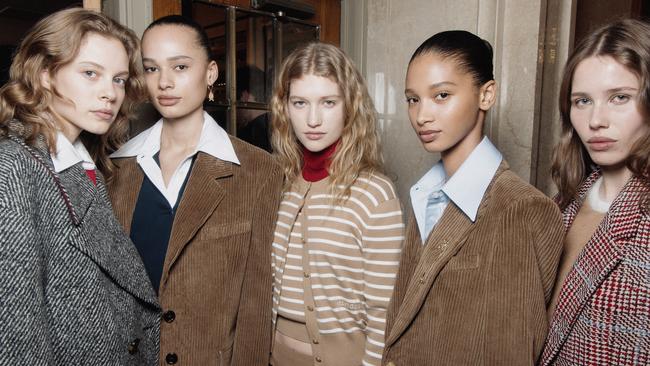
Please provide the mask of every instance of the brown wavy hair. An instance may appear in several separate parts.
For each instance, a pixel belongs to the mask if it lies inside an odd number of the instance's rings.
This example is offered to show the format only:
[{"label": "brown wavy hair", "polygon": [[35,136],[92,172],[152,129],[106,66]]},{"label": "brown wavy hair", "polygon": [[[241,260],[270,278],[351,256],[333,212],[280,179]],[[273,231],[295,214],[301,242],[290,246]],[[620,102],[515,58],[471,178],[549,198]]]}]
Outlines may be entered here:
[{"label": "brown wavy hair", "polygon": [[102,173],[109,179],[114,167],[107,155],[113,151],[128,138],[128,119],[133,115],[136,105],[143,99],[145,92],[139,40],[133,31],[121,25],[104,14],[79,8],[71,8],[54,13],[39,21],[23,39],[12,61],[9,80],[0,90],[0,136],[12,134],[22,137],[29,144],[35,146],[40,137],[44,138],[46,146],[51,152],[55,147],[57,123],[50,107],[54,97],[64,98],[54,88],[50,91],[42,86],[40,76],[44,69],[53,75],[64,66],[70,63],[77,55],[82,42],[88,33],[93,33],[120,41],[125,47],[129,60],[129,76],[125,88],[125,99],[114,121],[106,134],[99,135],[83,132],[80,137]]},{"label": "brown wavy hair", "polygon": [[349,196],[353,184],[362,173],[382,172],[382,161],[377,126],[377,114],[363,78],[351,60],[339,48],[329,44],[314,42],[294,50],[284,61],[278,76],[271,101],[272,123],[272,142],[274,153],[283,167],[285,178],[285,190],[291,185],[301,172],[303,162],[302,147],[295,134],[288,113],[288,101],[291,81],[306,75],[314,75],[327,78],[338,84],[343,97],[345,113],[344,126],[339,144],[331,159],[329,167],[329,181],[330,191],[340,199]]},{"label": "brown wavy hair", "polygon": [[[646,123],[650,124],[650,44],[650,24],[640,20],[623,19],[604,26],[594,32],[580,42],[570,56],[564,69],[559,98],[559,105],[562,130],[560,140],[553,152],[552,177],[559,191],[557,200],[561,208],[566,207],[577,195],[578,188],[582,182],[596,167],[573,127],[570,120],[572,83],[575,70],[579,63],[587,58],[595,56],[610,56],[637,76],[640,82],[640,91],[638,95],[638,105]],[[650,175],[650,132],[639,138],[631,149],[625,163],[634,175],[648,179]]]}]

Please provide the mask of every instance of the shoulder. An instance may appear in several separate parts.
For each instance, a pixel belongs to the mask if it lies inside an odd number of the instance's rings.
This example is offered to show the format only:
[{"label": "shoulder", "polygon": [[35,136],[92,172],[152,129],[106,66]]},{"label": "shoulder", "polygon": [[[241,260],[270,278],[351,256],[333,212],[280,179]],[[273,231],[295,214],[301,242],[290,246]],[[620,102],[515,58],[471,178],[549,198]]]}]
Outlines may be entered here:
[{"label": "shoulder", "polygon": [[375,205],[379,205],[384,202],[398,200],[394,184],[391,179],[383,174],[376,172],[371,173],[363,172],[357,179],[353,185],[353,190],[352,195],[362,195],[368,197]]},{"label": "shoulder", "polygon": [[254,175],[268,176],[269,175],[281,175],[281,171],[280,166],[272,155],[262,149],[241,140],[233,136],[229,136],[230,139],[236,154],[240,162],[240,169]]},{"label": "shoulder", "polygon": [[19,199],[20,196],[29,196],[30,187],[34,188],[38,188],[47,177],[47,170],[46,166],[38,162],[23,146],[12,140],[5,138],[0,138],[0,198],[6,205],[9,200]]}]

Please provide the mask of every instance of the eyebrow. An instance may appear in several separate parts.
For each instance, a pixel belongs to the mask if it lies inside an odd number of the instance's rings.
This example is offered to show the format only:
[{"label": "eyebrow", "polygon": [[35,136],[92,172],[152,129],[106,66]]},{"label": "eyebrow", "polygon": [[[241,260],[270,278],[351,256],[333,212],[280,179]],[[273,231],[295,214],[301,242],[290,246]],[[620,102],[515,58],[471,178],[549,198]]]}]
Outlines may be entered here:
[{"label": "eyebrow", "polygon": [[[166,58],[167,61],[175,61],[188,59],[189,60],[193,60],[193,58],[189,56],[181,55],[177,55],[179,56],[174,56]],[[151,62],[155,63],[156,62],[154,59],[148,58],[143,58],[143,62]]]},{"label": "eyebrow", "polygon": [[[607,95],[608,94],[613,94],[625,91],[638,91],[638,88],[630,87],[616,87],[618,88],[613,88],[606,90]],[[588,94],[589,93],[577,91],[579,92],[575,92],[571,93],[571,96],[587,96]]]},{"label": "eyebrow", "polygon": [[[89,61],[83,61],[79,62],[79,65],[84,66],[92,66],[96,68],[101,70],[105,70],[105,67],[102,65],[95,62]],[[116,76],[119,75],[119,76],[124,75],[129,75],[129,71],[128,70],[124,70],[115,74]]]},{"label": "eyebrow", "polygon": [[[442,81],[444,82],[440,82],[429,85],[428,89],[431,90],[433,90],[448,85],[457,86],[457,84],[453,82],[449,81]],[[405,89],[405,93],[414,93],[414,91],[410,89],[406,88],[408,89]]]},{"label": "eyebrow", "polygon": [[[338,94],[333,94],[331,95],[324,96],[320,98],[318,99],[327,99],[340,98],[342,97]],[[304,97],[297,95],[291,95],[290,94],[289,99],[296,98],[304,99],[306,97]]]}]

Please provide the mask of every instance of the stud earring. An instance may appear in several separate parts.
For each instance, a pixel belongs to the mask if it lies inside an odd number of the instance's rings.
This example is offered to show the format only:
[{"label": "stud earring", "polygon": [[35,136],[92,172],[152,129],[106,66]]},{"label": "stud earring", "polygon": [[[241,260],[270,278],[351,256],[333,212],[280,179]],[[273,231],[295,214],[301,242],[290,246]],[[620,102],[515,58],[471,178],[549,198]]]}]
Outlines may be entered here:
[{"label": "stud earring", "polygon": [[208,101],[213,102],[214,102],[213,86],[211,85],[209,85],[208,88],[209,91],[208,96]]}]

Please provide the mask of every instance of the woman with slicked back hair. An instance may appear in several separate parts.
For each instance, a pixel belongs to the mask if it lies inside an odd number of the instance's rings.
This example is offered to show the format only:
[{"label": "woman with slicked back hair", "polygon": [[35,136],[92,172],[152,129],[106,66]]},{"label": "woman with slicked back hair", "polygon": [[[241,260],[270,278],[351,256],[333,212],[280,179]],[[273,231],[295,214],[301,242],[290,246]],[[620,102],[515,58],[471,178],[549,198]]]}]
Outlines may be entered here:
[{"label": "woman with slicked back hair", "polygon": [[382,166],[377,129],[376,113],[363,79],[351,60],[337,47],[322,43],[312,43],[294,50],[285,60],[279,73],[271,102],[273,147],[284,171],[285,189],[280,207],[273,246],[274,289],[273,300],[274,340],[270,362],[275,366],[335,365],[341,366],[380,365],[383,350],[386,309],[391,295],[403,237],[403,228],[401,208],[392,182],[381,173]]},{"label": "woman with slicked back hair", "polygon": [[175,14],[155,20],[143,33],[142,55],[149,100],[163,117],[151,127],[133,138],[111,156],[117,169],[109,191],[118,218],[138,249],[163,308],[160,348],[161,359],[165,364],[239,366],[268,365],[271,339],[270,255],[273,231],[282,182],[281,170],[268,153],[227,134],[203,108],[204,101],[213,97],[213,83],[217,80],[218,68],[212,57],[207,33],[193,20]]},{"label": "woman with slicked back hair", "polygon": [[557,201],[563,212],[566,236],[562,258],[548,315],[551,324],[540,365],[647,365],[650,361],[650,121],[650,23],[628,19],[608,24],[597,30],[580,42],[567,61],[561,85],[559,103],[562,121],[562,135],[555,151],[552,173],[558,189]]},{"label": "woman with slicked back hair", "polygon": [[136,249],[124,233],[112,212],[107,193],[105,178],[113,174],[113,166],[108,158],[110,151],[126,137],[127,119],[144,92],[139,43],[134,33],[102,14],[81,9],[70,9],[55,13],[39,21],[25,36],[12,62],[9,81],[0,90],[0,325],[0,363],[12,365],[158,365],[160,307]]},{"label": "woman with slicked back hair", "polygon": [[434,34],[414,52],[406,72],[405,94],[410,122],[425,151],[440,154],[441,158],[411,189],[411,211],[394,295],[388,315],[385,365],[534,365],[540,354],[547,329],[545,310],[549,300],[561,248],[562,229],[560,212],[552,201],[513,173],[499,151],[483,133],[485,117],[496,100],[496,83],[493,76],[492,48],[488,42],[467,31],[448,31]]}]

